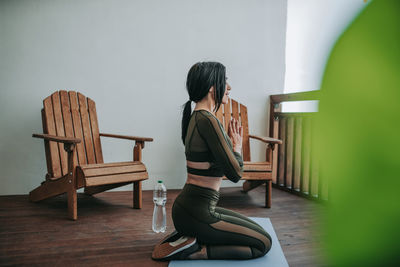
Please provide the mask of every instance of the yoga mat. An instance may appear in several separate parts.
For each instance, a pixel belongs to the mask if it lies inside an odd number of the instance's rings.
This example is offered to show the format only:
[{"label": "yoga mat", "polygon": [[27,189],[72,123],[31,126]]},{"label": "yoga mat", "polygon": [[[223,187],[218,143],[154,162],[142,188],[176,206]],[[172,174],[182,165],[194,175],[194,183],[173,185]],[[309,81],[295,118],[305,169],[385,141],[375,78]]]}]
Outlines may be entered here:
[{"label": "yoga mat", "polygon": [[287,267],[289,266],[284,255],[277,237],[269,218],[265,218],[249,217],[253,220],[262,226],[270,235],[272,239],[272,246],[270,251],[263,257],[250,260],[178,260],[169,262],[169,267],[201,267],[205,266],[210,267],[227,267],[225,266],[234,267],[241,267],[245,266],[247,267],[264,266],[283,267]]}]

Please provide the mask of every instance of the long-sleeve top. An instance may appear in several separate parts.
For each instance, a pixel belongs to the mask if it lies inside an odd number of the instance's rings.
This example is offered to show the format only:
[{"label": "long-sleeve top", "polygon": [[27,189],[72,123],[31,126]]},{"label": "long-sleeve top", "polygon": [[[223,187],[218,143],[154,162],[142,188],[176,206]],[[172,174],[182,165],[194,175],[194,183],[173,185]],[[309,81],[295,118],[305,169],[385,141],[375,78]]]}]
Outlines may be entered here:
[{"label": "long-sleeve top", "polygon": [[243,160],[241,154],[233,151],[232,143],[218,119],[211,113],[205,110],[198,110],[193,112],[191,116],[185,141],[185,150],[186,158],[188,162],[187,167],[187,172],[199,176],[210,177],[221,177],[225,175],[228,179],[236,183],[240,180],[243,170]]}]

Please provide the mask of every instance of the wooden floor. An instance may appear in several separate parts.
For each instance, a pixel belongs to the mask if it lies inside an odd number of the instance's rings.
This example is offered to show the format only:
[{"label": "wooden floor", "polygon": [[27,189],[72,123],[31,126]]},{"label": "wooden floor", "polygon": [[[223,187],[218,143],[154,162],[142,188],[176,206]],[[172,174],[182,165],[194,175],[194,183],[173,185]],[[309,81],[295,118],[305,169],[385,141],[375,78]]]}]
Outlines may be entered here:
[{"label": "wooden floor", "polygon": [[[132,192],[105,192],[92,197],[82,194],[78,194],[78,220],[74,222],[67,219],[66,196],[62,195],[39,203],[30,203],[27,196],[0,196],[0,265],[73,266],[167,266],[167,262],[155,262],[150,258],[153,247],[165,234],[172,232],[171,206],[180,190],[169,190],[167,204],[167,231],[163,234],[153,233],[151,229],[153,207],[152,196],[152,191],[143,191],[143,207],[140,211],[132,209]],[[321,253],[318,231],[318,213],[325,208],[319,204],[273,188],[272,209],[267,209],[262,206],[264,199],[265,185],[248,193],[241,193],[239,188],[221,188],[221,199],[218,206],[225,207],[249,216],[270,218],[277,234],[286,257],[290,266],[323,266],[317,258]]]}]

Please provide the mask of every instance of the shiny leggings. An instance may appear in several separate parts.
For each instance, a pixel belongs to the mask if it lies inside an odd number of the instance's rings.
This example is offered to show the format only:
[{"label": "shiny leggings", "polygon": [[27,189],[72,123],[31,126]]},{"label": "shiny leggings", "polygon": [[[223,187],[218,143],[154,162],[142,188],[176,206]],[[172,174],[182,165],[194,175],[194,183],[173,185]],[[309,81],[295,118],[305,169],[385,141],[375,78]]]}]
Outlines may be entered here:
[{"label": "shiny leggings", "polygon": [[216,206],[219,199],[219,192],[211,189],[190,184],[186,184],[174,203],[172,209],[172,217],[174,224],[176,230],[183,235],[196,237],[199,244],[206,246],[208,259],[250,259],[263,256],[270,250],[272,242],[269,234],[258,224],[245,216],[230,210],[224,209]]}]

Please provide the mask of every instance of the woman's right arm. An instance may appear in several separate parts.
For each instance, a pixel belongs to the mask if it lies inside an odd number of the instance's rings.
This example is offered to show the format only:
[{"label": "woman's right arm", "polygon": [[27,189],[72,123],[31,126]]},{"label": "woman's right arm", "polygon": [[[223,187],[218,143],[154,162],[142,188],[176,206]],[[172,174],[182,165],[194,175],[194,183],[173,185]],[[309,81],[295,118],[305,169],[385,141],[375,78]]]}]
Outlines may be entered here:
[{"label": "woman's right arm", "polygon": [[218,165],[222,167],[225,175],[228,179],[236,183],[241,179],[243,170],[243,160],[241,154],[237,152],[234,152],[232,146],[226,138],[217,120],[214,116],[208,115],[202,113],[198,113],[197,122],[198,129],[200,134],[206,142],[214,157]]}]

